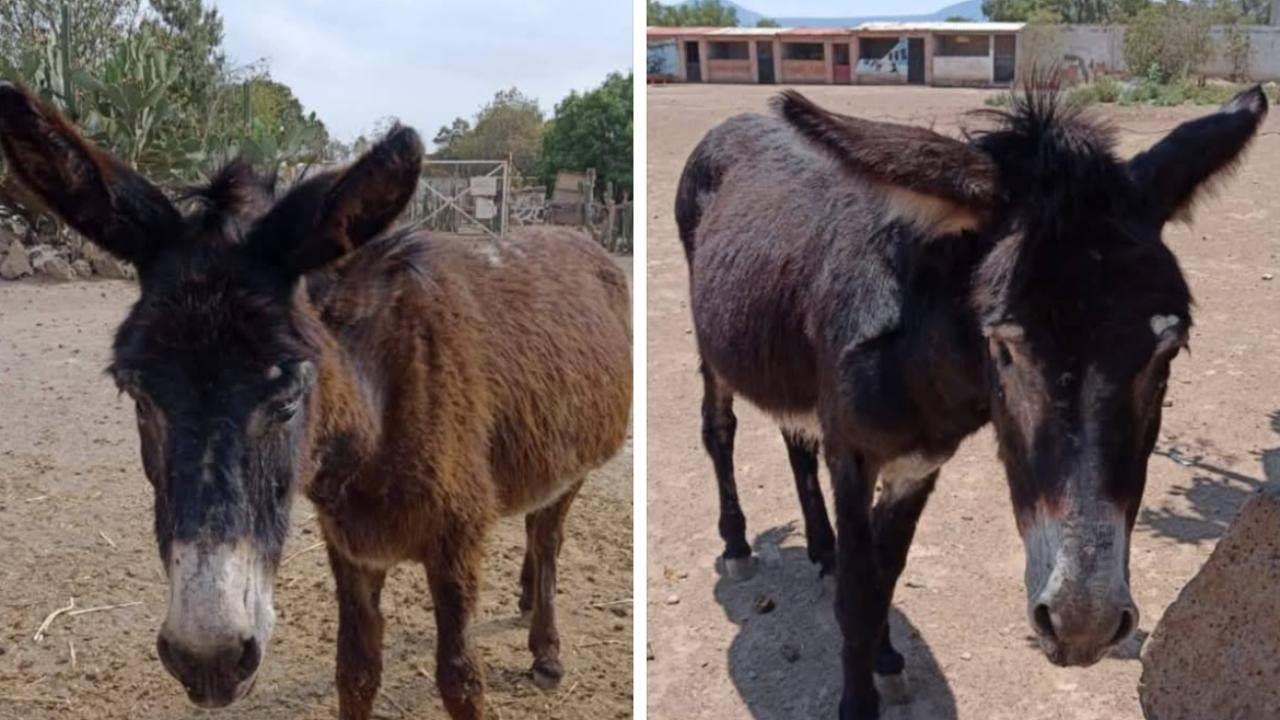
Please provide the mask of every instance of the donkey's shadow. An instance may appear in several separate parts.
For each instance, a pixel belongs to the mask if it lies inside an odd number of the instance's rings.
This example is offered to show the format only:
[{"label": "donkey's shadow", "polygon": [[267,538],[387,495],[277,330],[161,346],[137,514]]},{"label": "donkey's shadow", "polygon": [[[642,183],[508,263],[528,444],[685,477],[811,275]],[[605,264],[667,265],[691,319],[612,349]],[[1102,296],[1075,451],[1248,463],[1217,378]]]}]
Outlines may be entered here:
[{"label": "donkey's shadow", "polygon": [[[740,627],[728,650],[729,673],[752,717],[761,720],[785,720],[808,717],[835,717],[841,693],[840,631],[833,613],[833,597],[820,580],[803,547],[780,547],[783,540],[794,532],[794,526],[786,525],[763,532],[753,543],[760,560],[756,577],[741,583],[722,576],[715,585],[715,597],[730,620]],[[956,720],[955,697],[925,641],[907,618],[894,608],[890,619],[895,647],[906,657],[910,689],[910,704],[882,707],[882,720]]]}]

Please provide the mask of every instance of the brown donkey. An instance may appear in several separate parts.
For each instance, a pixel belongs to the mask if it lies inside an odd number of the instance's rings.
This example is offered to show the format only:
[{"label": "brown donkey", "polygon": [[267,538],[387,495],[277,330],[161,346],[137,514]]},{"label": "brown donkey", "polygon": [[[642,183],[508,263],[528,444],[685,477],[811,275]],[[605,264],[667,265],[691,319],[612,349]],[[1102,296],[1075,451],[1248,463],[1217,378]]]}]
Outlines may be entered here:
[{"label": "brown donkey", "polygon": [[250,692],[273,625],[272,589],[295,487],[316,503],[336,583],[339,618],[337,676],[341,718],[367,719],[380,682],[383,623],[378,601],[387,570],[403,560],[424,564],[437,618],[437,683],[451,718],[484,717],[483,673],[465,634],[478,599],[485,534],[500,515],[525,514],[528,537],[520,607],[533,613],[529,639],[535,682],[551,688],[562,676],[554,609],[556,566],[567,511],[587,472],[608,460],[624,442],[631,396],[629,301],[625,278],[601,249],[577,233],[544,231],[502,241],[442,239],[409,230],[383,234],[413,195],[424,148],[414,130],[399,126],[350,167],[304,180],[280,199],[245,165],[234,163],[185,199],[194,207],[181,213],[153,184],[83,139],[57,112],[13,85],[0,84],[0,142],[11,170],[71,226],[138,269],[142,294],[117,332],[110,374],[135,399],[144,468],[155,491],[155,532],[170,585],[169,608],[158,638],[158,655],[197,705],[224,706]]}]

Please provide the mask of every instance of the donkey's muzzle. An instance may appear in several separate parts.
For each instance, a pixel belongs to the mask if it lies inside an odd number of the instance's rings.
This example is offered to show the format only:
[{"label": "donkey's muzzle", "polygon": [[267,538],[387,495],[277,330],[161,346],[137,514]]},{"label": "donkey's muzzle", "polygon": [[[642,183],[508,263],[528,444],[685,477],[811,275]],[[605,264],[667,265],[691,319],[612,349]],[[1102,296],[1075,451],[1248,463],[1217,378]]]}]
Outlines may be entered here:
[{"label": "donkey's muzzle", "polygon": [[1111,648],[1129,638],[1138,626],[1139,613],[1126,590],[1103,600],[1079,595],[1064,596],[1062,592],[1055,596],[1043,596],[1030,607],[1031,623],[1037,635],[1040,646],[1050,661],[1060,666],[1089,666],[1100,660]]},{"label": "donkey's muzzle", "polygon": [[162,630],[157,641],[157,652],[166,670],[182,683],[192,703],[203,708],[223,708],[251,692],[262,657],[261,645],[252,637],[214,648],[204,648],[194,651],[168,638]]}]

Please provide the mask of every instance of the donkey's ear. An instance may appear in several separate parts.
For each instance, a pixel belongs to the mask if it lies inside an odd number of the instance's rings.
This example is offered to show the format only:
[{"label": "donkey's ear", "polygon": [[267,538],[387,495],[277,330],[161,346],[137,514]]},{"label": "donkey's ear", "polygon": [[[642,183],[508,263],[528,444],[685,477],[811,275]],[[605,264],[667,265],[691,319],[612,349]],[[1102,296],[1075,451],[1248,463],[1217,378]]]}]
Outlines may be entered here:
[{"label": "donkey's ear", "polygon": [[0,145],[11,172],[52,210],[73,228],[114,255],[142,266],[166,238],[166,234],[180,223],[180,216],[162,192],[139,174],[83,138],[59,112],[24,89],[6,82],[0,82]]},{"label": "donkey's ear", "polygon": [[1201,189],[1229,175],[1265,118],[1268,110],[1268,103],[1260,85],[1238,94],[1213,114],[1181,124],[1162,140],[1148,150],[1134,157],[1129,163],[1130,174],[1140,191],[1147,195],[1155,218],[1162,223],[1175,216],[1186,217]]},{"label": "donkey's ear", "polygon": [[415,192],[424,151],[420,138],[412,128],[397,124],[372,148],[346,169],[327,173],[306,180],[290,190],[255,227],[251,241],[292,274],[301,275],[335,260],[379,235],[395,221]]},{"label": "donkey's ear", "polygon": [[880,187],[893,214],[914,223],[930,236],[952,233],[979,227],[988,219],[1000,200],[997,165],[988,154],[967,144],[923,128],[865,120],[829,112],[793,90],[786,90],[773,101],[774,108],[788,124],[855,173]]}]

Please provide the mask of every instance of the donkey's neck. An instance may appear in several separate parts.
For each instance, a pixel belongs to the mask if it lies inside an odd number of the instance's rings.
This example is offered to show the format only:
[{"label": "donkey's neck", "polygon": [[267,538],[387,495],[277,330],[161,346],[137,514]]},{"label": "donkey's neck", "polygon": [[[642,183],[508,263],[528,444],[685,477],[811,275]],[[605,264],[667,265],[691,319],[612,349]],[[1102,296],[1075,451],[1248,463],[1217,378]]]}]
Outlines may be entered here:
[{"label": "donkey's neck", "polygon": [[351,482],[356,481],[364,468],[377,453],[382,433],[380,399],[371,389],[374,385],[361,377],[360,362],[327,327],[322,332],[321,352],[317,364],[317,383],[313,396],[313,429],[311,440],[311,453],[313,460],[313,476],[307,493],[322,507],[328,502],[339,503]]}]

